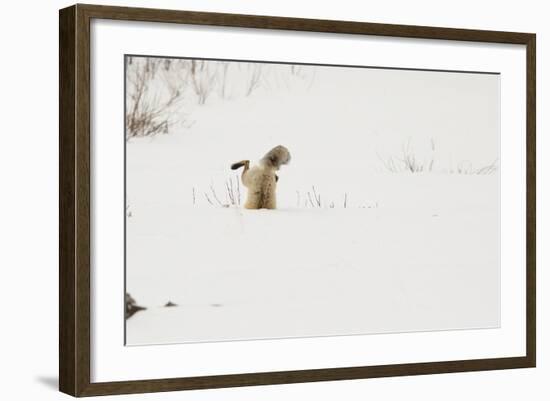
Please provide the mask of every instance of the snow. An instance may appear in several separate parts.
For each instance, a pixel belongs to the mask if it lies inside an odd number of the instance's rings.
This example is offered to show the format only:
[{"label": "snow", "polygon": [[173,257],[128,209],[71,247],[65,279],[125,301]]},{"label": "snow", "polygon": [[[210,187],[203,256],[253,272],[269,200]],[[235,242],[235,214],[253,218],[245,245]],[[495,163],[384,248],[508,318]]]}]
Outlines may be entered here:
[{"label": "snow", "polygon": [[[186,110],[184,121],[166,134],[127,141],[127,239],[126,290],[146,309],[127,320],[126,343],[132,345],[481,328],[495,328],[500,326],[499,249],[499,174],[449,174],[447,168],[464,159],[478,167],[498,157],[498,113],[491,100],[498,99],[498,80],[495,76],[353,69],[343,73],[317,66],[314,80],[260,88],[250,96],[238,96],[229,100],[212,97],[203,105]],[[235,195],[239,176],[228,168],[231,163],[245,158],[258,159],[274,145],[287,145],[294,159],[279,172],[278,210],[246,210],[230,204],[226,184],[231,179]],[[431,160],[430,139],[437,143],[434,171],[420,173],[388,173],[379,159],[389,155],[399,156],[401,146],[409,137],[421,163]],[[443,123],[433,122],[429,113],[413,113],[436,103]],[[419,89],[420,81],[424,92],[414,106],[401,104]],[[389,116],[388,108],[404,111],[407,121]],[[423,75],[421,80],[407,79],[414,73]],[[178,306],[163,307],[170,300]],[[246,191],[240,187],[242,201]]]}]

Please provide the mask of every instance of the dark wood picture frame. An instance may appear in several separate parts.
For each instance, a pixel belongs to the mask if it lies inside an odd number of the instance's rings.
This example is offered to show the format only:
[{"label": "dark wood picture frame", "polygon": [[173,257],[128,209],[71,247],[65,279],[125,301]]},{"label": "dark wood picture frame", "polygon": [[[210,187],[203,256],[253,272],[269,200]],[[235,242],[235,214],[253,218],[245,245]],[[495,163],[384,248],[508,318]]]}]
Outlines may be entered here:
[{"label": "dark wood picture frame", "polygon": [[[59,11],[59,55],[60,59],[59,78],[60,101],[59,106],[60,137],[59,142],[60,161],[59,180],[60,268],[59,307],[59,391],[75,396],[86,396],[212,388],[384,377],[534,367],[536,363],[536,268],[535,264],[536,206],[536,148],[535,132],[536,110],[536,81],[535,34],[352,22],[213,13],[85,5],[78,4]],[[90,39],[90,21],[95,18],[103,19],[174,23],[217,26],[384,36],[515,44],[526,45],[527,112],[526,125],[527,156],[526,227],[526,259],[525,263],[526,285],[526,356],[518,357],[449,361],[291,371],[268,372],[182,378],[92,383],[90,379],[90,295]]]}]

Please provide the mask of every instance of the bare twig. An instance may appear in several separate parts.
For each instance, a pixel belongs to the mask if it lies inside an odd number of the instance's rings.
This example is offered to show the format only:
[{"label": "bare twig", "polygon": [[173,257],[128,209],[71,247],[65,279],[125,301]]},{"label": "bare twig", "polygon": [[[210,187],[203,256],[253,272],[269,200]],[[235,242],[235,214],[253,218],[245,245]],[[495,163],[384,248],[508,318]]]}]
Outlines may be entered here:
[{"label": "bare twig", "polygon": [[262,72],[262,65],[260,64],[255,63],[249,65],[249,68],[252,69],[252,72],[247,83],[246,96],[250,96],[254,90],[258,88],[260,85],[260,80]]},{"label": "bare twig", "polygon": [[321,207],[321,198],[320,194],[318,195],[315,189],[315,186],[312,186],[312,189],[316,203],[318,207]]},{"label": "bare twig", "polygon": [[235,182],[235,186],[233,182],[233,177],[230,177],[225,183],[226,191],[226,195],[229,199],[230,204],[235,206],[240,205],[241,202],[240,195],[239,180],[237,176],[235,178],[236,184]]},{"label": "bare twig", "polygon": [[236,204],[235,199],[233,194],[232,181],[230,180],[226,180],[225,184],[226,188],[226,192],[229,199],[230,204],[234,205]]},{"label": "bare twig", "polygon": [[311,194],[308,190],[307,194],[309,201],[312,207],[315,207],[315,203],[314,205],[311,195]]},{"label": "bare twig", "polygon": [[240,185],[240,181],[238,176],[235,176],[236,183],[237,197],[238,201],[238,205],[242,204],[241,203],[241,196]]},{"label": "bare twig", "polygon": [[212,185],[210,186],[211,192],[214,198],[219,205],[223,207],[224,205],[219,199],[217,195],[213,186]]},{"label": "bare twig", "polygon": [[204,193],[206,200],[213,206],[214,204],[213,203],[206,192]]}]

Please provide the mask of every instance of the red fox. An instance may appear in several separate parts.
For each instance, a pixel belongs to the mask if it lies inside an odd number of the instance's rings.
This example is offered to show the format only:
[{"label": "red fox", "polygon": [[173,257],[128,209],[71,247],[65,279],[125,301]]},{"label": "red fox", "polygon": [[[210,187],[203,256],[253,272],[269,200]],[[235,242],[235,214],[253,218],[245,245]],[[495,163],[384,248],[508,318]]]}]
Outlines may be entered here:
[{"label": "red fox", "polygon": [[244,186],[248,189],[247,198],[244,207],[248,209],[276,209],[276,187],[278,179],[276,173],[279,169],[281,165],[288,164],[290,160],[290,154],[287,148],[279,145],[272,149],[260,160],[259,164],[250,168],[250,160],[243,160],[230,165],[233,170],[244,167],[241,178]]}]

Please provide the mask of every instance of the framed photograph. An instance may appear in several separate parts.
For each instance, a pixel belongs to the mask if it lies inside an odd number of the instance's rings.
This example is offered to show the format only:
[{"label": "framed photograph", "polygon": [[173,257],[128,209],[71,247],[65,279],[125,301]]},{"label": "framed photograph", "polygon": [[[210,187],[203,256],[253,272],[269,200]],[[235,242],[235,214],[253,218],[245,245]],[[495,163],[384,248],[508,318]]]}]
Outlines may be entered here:
[{"label": "framed photograph", "polygon": [[134,393],[534,367],[536,359],[535,266],[535,34],[242,15],[82,5],[60,10],[60,391],[76,396]]}]

